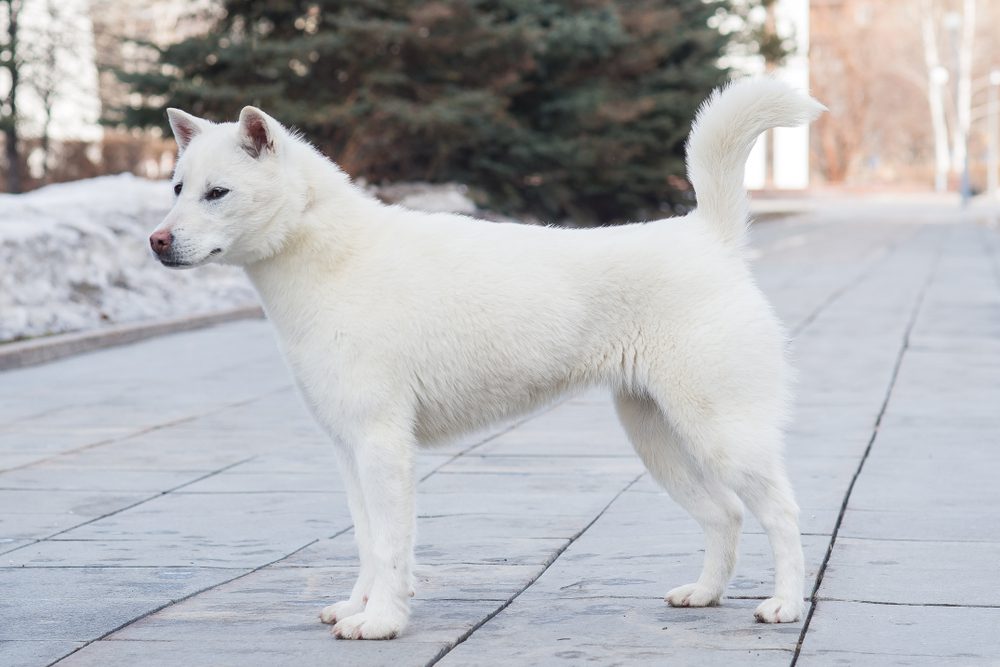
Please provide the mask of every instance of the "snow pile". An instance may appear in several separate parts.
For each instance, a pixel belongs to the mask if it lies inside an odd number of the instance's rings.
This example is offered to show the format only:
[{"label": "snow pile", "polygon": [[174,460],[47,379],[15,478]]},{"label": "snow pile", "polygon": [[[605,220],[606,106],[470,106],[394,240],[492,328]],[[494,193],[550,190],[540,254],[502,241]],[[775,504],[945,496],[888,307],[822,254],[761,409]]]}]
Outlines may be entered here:
[{"label": "snow pile", "polygon": [[193,271],[168,271],[152,258],[147,236],[163,218],[172,204],[172,193],[166,181],[151,181],[128,175],[118,175],[49,186],[24,195],[0,195],[0,341],[97,328],[103,325],[216,311],[256,303],[255,293],[240,269],[212,265]]},{"label": "snow pile", "polygon": [[[239,268],[211,265],[188,271],[167,270],[152,258],[147,238],[171,207],[173,194],[166,181],[152,181],[124,174],[49,186],[24,195],[0,195],[0,342],[65,332],[95,329],[104,325],[211,312],[258,303],[246,276]],[[405,182],[372,191],[386,201],[421,210],[473,213],[477,210],[462,186]]]},{"label": "snow pile", "polygon": [[466,214],[474,214],[478,211],[476,204],[468,197],[466,186],[457,184],[433,184],[414,182],[410,183],[398,183],[378,188],[373,192],[384,201],[391,204],[398,204],[407,208],[430,212],[444,212]]}]

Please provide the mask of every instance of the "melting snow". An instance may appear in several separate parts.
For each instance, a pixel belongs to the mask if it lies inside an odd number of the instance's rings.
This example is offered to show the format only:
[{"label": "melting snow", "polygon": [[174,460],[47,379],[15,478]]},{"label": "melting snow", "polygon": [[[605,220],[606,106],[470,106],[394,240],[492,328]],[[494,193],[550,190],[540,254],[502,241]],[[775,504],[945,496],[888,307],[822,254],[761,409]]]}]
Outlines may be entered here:
[{"label": "melting snow", "polygon": [[148,245],[148,236],[170,208],[172,194],[166,181],[151,181],[126,174],[53,185],[22,195],[0,195],[0,342],[55,333],[93,329],[110,324],[207,312],[256,303],[256,296],[242,271],[233,267],[207,266],[195,271],[170,271],[154,260]]}]

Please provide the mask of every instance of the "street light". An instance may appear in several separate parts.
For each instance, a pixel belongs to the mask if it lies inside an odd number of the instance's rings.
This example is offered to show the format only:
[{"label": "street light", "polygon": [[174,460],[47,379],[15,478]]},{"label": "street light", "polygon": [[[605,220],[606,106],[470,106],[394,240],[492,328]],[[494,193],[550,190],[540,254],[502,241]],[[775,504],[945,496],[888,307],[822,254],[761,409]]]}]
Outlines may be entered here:
[{"label": "street light", "polygon": [[948,69],[941,65],[934,66],[931,71],[931,82],[937,86],[943,86],[948,83],[950,76]]},{"label": "street light", "polygon": [[1000,198],[1000,158],[1000,68],[995,68],[990,71],[989,77],[988,120],[988,156],[987,179],[987,190],[994,199]]},{"label": "street light", "polygon": [[960,179],[960,190],[962,206],[966,206],[971,198],[971,185],[969,173],[968,142],[971,109],[969,104],[971,96],[968,79],[968,70],[963,68],[964,61],[960,33],[966,18],[954,10],[945,14],[943,23],[949,34],[954,59],[955,85],[956,131],[954,137],[955,149],[954,158],[961,168]]}]

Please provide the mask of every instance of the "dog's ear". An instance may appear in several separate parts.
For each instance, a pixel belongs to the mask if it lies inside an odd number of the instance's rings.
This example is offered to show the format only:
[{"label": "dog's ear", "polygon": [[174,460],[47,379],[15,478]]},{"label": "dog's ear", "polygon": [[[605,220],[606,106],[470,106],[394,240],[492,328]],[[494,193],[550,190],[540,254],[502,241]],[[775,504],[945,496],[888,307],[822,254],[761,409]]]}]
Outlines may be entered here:
[{"label": "dog's ear", "polygon": [[168,108],[167,112],[169,123],[178,146],[178,153],[183,152],[192,139],[204,129],[209,124],[203,120],[185,112],[175,108]]},{"label": "dog's ear", "polygon": [[258,108],[247,106],[241,110],[239,121],[239,134],[242,147],[253,158],[259,158],[268,153],[273,153],[275,149],[275,134],[276,122]]}]

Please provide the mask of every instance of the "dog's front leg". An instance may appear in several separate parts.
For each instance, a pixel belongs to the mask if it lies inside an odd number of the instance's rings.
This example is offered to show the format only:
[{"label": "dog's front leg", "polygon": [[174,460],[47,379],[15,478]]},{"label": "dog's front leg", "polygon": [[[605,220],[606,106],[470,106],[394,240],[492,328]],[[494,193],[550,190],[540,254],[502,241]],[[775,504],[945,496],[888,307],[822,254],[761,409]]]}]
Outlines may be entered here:
[{"label": "dog's front leg", "polygon": [[354,452],[342,443],[337,443],[336,450],[339,467],[343,480],[353,523],[353,529],[358,550],[360,566],[358,576],[349,598],[325,607],[320,614],[320,618],[323,623],[334,624],[341,620],[364,611],[372,587],[373,577],[372,549],[368,516]]},{"label": "dog's front leg", "polygon": [[351,447],[368,524],[369,566],[362,563],[363,575],[366,567],[370,568],[371,583],[367,603],[363,611],[338,620],[332,631],[337,637],[347,639],[391,639],[404,629],[409,617],[409,601],[412,589],[414,527],[415,522],[413,465],[414,441],[411,434],[384,429],[374,429],[352,442]]}]

